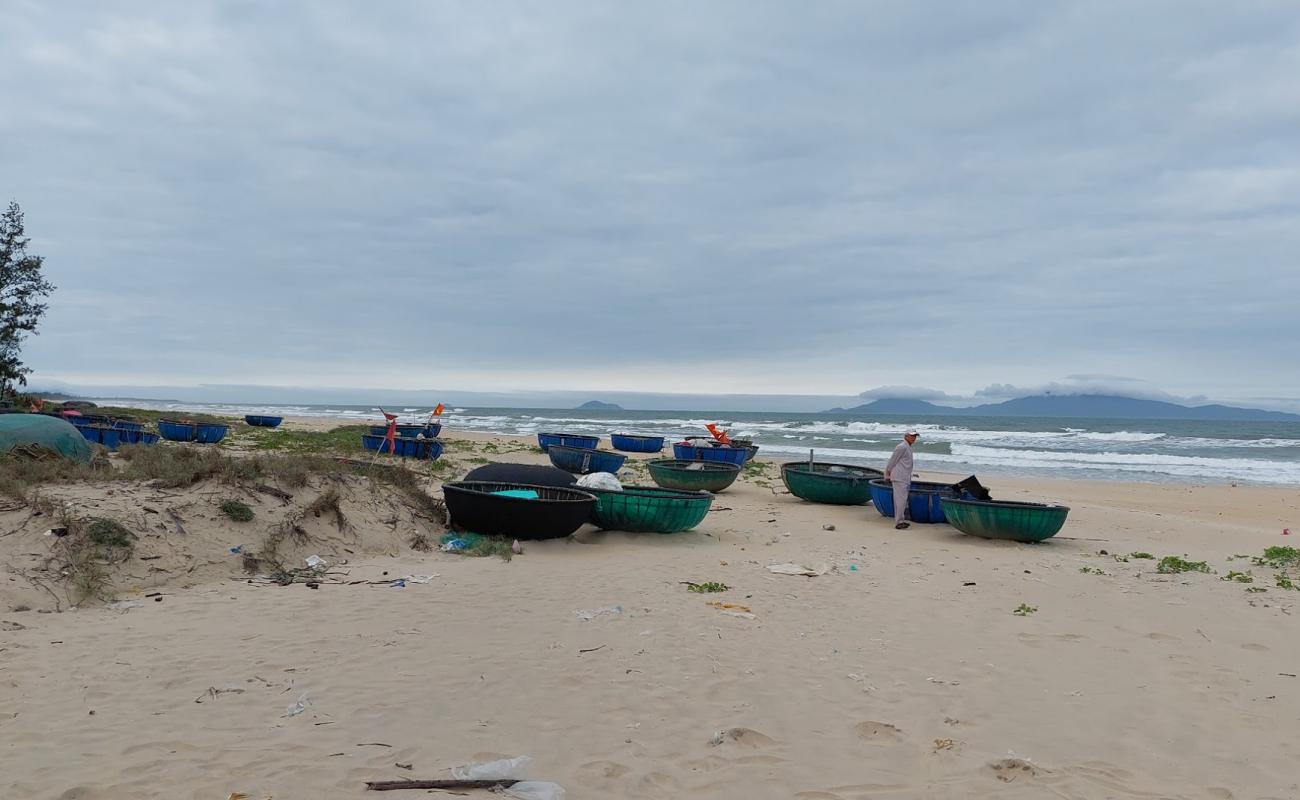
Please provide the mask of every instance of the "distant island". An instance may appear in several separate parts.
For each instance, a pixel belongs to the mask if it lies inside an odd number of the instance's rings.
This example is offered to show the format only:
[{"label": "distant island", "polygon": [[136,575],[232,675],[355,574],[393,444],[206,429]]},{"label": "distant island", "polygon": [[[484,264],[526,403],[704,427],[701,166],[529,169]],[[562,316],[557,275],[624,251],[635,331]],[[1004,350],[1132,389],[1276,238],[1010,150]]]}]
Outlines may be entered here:
[{"label": "distant island", "polygon": [[619,405],[600,401],[593,400],[584,403],[576,408],[579,410],[595,410],[618,411],[624,410]]},{"label": "distant island", "polygon": [[850,408],[833,408],[823,413],[846,414],[883,414],[917,416],[930,415],[999,417],[1003,416],[1065,418],[1187,420],[1220,421],[1300,421],[1300,415],[1282,412],[1236,407],[1216,404],[1191,407],[1169,402],[1099,394],[1039,395],[970,407],[950,407],[914,399],[882,399]]}]

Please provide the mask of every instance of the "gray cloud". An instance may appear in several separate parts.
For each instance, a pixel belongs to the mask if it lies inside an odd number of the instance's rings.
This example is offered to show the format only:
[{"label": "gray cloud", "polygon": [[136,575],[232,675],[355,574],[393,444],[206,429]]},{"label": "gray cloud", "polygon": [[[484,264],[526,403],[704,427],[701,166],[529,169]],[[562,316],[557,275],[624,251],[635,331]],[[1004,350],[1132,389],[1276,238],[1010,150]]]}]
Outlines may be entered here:
[{"label": "gray cloud", "polygon": [[41,377],[80,383],[208,383],[683,391],[854,394],[864,378],[970,396],[993,381],[1043,387],[1059,375],[1135,375],[1184,395],[1300,397],[1295,361],[1300,238],[1300,19],[1290,4],[1145,3],[820,4],[480,5],[321,2],[291,7],[237,2],[70,4],[18,0],[0,32],[0,69],[12,77],[0,126],[0,194],[17,199],[59,292],[27,358]]}]

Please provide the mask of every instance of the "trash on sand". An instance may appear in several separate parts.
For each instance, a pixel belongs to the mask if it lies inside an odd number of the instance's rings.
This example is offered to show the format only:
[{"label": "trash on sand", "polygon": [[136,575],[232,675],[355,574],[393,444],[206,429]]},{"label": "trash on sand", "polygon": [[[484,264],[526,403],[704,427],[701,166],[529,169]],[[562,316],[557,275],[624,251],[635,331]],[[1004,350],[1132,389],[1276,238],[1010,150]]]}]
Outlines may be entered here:
[{"label": "trash on sand", "polygon": [[716,601],[706,603],[706,605],[719,609],[736,610],[747,612],[752,612],[752,609],[746,606],[740,604]]},{"label": "trash on sand", "polygon": [[618,615],[622,613],[623,609],[621,605],[617,605],[598,609],[574,611],[575,615],[579,620],[589,621],[604,615]]},{"label": "trash on sand", "polygon": [[283,717],[293,717],[301,714],[306,710],[307,706],[312,705],[308,691],[303,691],[298,698],[296,702],[288,707]]},{"label": "trash on sand", "polygon": [[517,555],[523,553],[524,551],[523,545],[517,539],[512,542],[511,549],[512,553]]},{"label": "trash on sand", "polygon": [[325,569],[328,565],[325,559],[324,559],[318,555],[311,555],[305,559],[306,565],[311,569],[319,571]]},{"label": "trash on sand", "polygon": [[439,549],[443,552],[462,552],[471,549],[482,541],[482,536],[472,533],[459,533],[449,532],[440,537],[440,545]]},{"label": "trash on sand", "polygon": [[111,610],[125,612],[133,608],[139,607],[143,604],[135,601],[118,601],[106,604],[105,608]]},{"label": "trash on sand", "polygon": [[411,575],[403,576],[400,580],[410,584],[429,584],[439,575],[435,574],[433,575]]},{"label": "trash on sand", "polygon": [[552,782],[538,781],[522,781],[502,790],[505,796],[519,800],[565,800],[565,789],[560,785]]},{"label": "trash on sand", "polygon": [[502,759],[489,762],[453,767],[451,771],[452,777],[458,780],[521,780],[525,769],[532,758],[525,755],[510,759]]},{"label": "trash on sand", "polygon": [[243,549],[243,544],[229,548],[229,552],[232,554],[238,554],[242,553]]},{"label": "trash on sand", "polygon": [[836,531],[836,526],[832,524],[824,524],[821,528],[825,531]]},{"label": "trash on sand", "polygon": [[857,564],[850,564],[849,567],[849,571],[852,572],[857,572],[859,569]]},{"label": "trash on sand", "polygon": [[582,476],[577,481],[578,487],[591,488],[612,491],[622,491],[622,486],[618,479],[612,474],[607,472],[595,472]]},{"label": "trash on sand", "polygon": [[823,563],[816,568],[793,563],[771,564],[766,567],[769,571],[775,574],[816,577],[823,575],[829,571],[829,567]]},{"label": "trash on sand", "polygon": [[406,584],[406,580],[404,578],[400,578],[389,583],[391,588],[405,588]]}]

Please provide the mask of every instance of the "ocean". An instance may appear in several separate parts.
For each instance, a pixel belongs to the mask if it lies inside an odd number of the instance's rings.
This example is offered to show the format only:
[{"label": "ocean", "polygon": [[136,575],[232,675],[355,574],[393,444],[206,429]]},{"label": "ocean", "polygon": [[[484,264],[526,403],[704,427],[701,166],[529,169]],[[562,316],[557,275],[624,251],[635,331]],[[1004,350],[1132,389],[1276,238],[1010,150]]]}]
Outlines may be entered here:
[{"label": "ocean", "polygon": [[[917,472],[1042,476],[1064,478],[1160,482],[1300,485],[1300,422],[1238,422],[933,416],[916,419],[887,416],[760,412],[614,411],[510,408],[450,408],[442,415],[446,429],[527,436],[543,431],[564,431],[604,435],[616,432],[682,437],[707,435],[705,423],[720,423],[736,436],[754,439],[762,455],[782,460],[804,460],[812,449],[819,460],[881,467],[909,424],[922,434],[915,447]],[[377,406],[203,404],[104,399],[101,404],[191,412],[355,418],[358,422],[381,419]],[[388,408],[412,420],[428,414],[432,407]]]}]

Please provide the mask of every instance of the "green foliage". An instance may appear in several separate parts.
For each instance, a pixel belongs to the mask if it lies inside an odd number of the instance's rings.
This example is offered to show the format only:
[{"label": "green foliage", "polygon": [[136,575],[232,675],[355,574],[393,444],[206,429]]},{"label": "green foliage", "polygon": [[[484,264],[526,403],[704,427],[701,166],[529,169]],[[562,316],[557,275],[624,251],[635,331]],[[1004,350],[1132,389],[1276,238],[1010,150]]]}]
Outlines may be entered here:
[{"label": "green foliage", "polygon": [[1108,574],[1101,569],[1089,566],[1083,566],[1079,568],[1079,573],[1089,574],[1104,575]]},{"label": "green foliage", "polygon": [[700,583],[688,582],[685,583],[689,591],[697,593],[712,593],[728,591],[730,587],[723,583],[714,581]]},{"label": "green foliage", "polygon": [[254,517],[253,509],[245,503],[241,501],[233,499],[224,500],[220,505],[220,510],[230,519],[237,522],[246,522],[251,521]]},{"label": "green foliage", "polygon": [[269,450],[300,454],[354,454],[364,451],[362,436],[369,432],[369,425],[345,425],[326,431],[309,431],[287,430],[249,426],[240,428],[240,440],[249,442],[254,450]]},{"label": "green foliage", "polygon": [[1013,614],[1020,616],[1027,616],[1036,612],[1039,609],[1022,602],[1017,608],[1013,610]]},{"label": "green foliage", "polygon": [[1300,590],[1300,589],[1286,573],[1279,573],[1275,575],[1275,585],[1279,588],[1290,590]]},{"label": "green foliage", "polygon": [[1265,549],[1262,556],[1252,557],[1252,563],[1258,566],[1263,566],[1272,568],[1283,569],[1294,566],[1300,566],[1300,549],[1289,546],[1272,546]]},{"label": "green foliage", "polygon": [[1154,556],[1152,554],[1144,552],[1133,552],[1129,554],[1128,558],[1133,559],[1145,559],[1154,560]]},{"label": "green foliage", "polygon": [[1244,573],[1236,571],[1229,571],[1226,575],[1220,578],[1220,580],[1237,582],[1242,583],[1253,583],[1254,581],[1253,575],[1248,572]]},{"label": "green foliage", "polygon": [[87,538],[98,547],[129,551],[133,549],[136,536],[117,521],[105,518],[96,518],[89,519],[86,529]]},{"label": "green foliage", "polygon": [[1269,591],[1266,588],[1254,586],[1246,587],[1246,591],[1250,593],[1260,593]]},{"label": "green foliage", "polygon": [[43,257],[27,253],[27,247],[30,241],[25,234],[24,215],[17,203],[12,201],[0,217],[0,397],[8,395],[12,384],[26,385],[26,377],[32,370],[21,362],[22,344],[27,335],[34,333],[49,306],[41,300],[50,295],[56,287],[42,276]]},{"label": "green foliage", "polygon": [[1162,557],[1157,566],[1157,572],[1163,574],[1176,574],[1188,572],[1198,572],[1207,573],[1212,572],[1205,561],[1189,561],[1173,555]]}]

